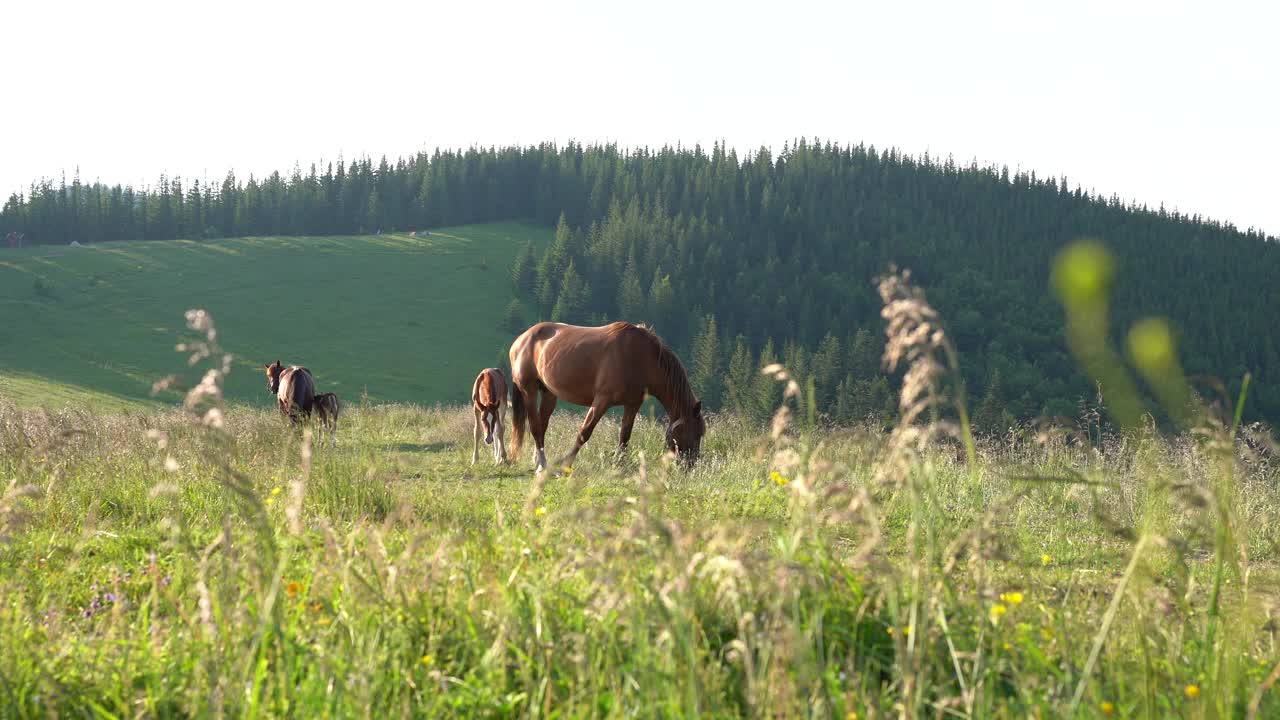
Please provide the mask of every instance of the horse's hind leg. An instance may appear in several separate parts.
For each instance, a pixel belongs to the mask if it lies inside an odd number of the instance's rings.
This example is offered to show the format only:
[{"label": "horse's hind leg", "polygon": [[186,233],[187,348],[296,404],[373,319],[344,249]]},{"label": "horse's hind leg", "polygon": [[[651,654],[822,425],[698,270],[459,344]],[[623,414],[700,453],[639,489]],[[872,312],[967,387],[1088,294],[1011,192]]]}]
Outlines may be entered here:
[{"label": "horse's hind leg", "polygon": [[537,418],[537,423],[531,422],[531,430],[535,441],[536,453],[535,469],[540,470],[545,470],[547,466],[545,454],[545,435],[549,421],[557,402],[556,396],[547,390],[541,390],[540,395],[539,407],[537,413],[530,412],[530,419]]},{"label": "horse's hind leg", "polygon": [[473,406],[474,423],[473,434],[473,454],[471,460],[472,465],[476,464],[478,460],[478,448],[482,434],[481,411]]}]

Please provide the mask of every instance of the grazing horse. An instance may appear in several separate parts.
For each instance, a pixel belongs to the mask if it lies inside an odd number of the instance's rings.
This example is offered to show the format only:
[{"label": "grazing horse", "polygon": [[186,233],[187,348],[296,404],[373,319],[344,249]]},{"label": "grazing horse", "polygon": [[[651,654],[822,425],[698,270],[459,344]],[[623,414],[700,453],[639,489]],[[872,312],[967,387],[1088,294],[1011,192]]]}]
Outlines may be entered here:
[{"label": "grazing horse", "polygon": [[535,469],[546,470],[544,440],[548,422],[558,398],[589,408],[572,450],[559,461],[559,466],[570,467],[597,424],[610,407],[621,405],[624,409],[618,452],[624,452],[632,431],[635,417],[647,394],[656,398],[667,411],[666,443],[669,450],[677,452],[686,468],[696,462],[705,428],[700,402],[694,394],[680,360],[650,328],[619,321],[602,327],[584,327],[545,322],[530,327],[515,340],[509,352],[513,381],[514,454],[519,455],[527,418],[536,446]]},{"label": "grazing horse", "polygon": [[507,461],[504,439],[503,411],[507,401],[507,383],[501,370],[494,368],[488,368],[480,372],[473,384],[472,397],[475,420],[473,439],[473,455],[471,461],[473,465],[478,461],[478,449],[482,425],[484,430],[484,442],[493,446],[495,462],[502,463]]},{"label": "grazing horse", "polygon": [[297,366],[283,367],[278,359],[275,363],[265,366],[268,380],[267,386],[270,393],[276,396],[280,412],[296,425],[302,418],[309,418],[313,409],[315,392],[314,380],[308,368]]},{"label": "grazing horse", "polygon": [[314,406],[322,428],[329,436],[334,447],[336,447],[336,439],[337,423],[341,407],[338,397],[335,393],[327,392],[314,395]]}]

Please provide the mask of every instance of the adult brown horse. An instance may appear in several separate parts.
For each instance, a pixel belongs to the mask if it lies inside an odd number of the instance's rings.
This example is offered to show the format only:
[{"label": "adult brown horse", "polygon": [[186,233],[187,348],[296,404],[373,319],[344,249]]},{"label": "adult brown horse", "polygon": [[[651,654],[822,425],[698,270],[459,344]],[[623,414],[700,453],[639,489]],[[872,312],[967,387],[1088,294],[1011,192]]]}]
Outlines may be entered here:
[{"label": "adult brown horse", "polygon": [[589,408],[572,450],[557,463],[569,468],[608,408],[621,405],[624,409],[618,451],[625,451],[638,410],[648,394],[661,402],[668,415],[666,442],[668,449],[677,452],[686,467],[696,462],[705,428],[700,402],[694,394],[680,360],[650,328],[619,321],[602,327],[584,327],[545,322],[530,327],[515,340],[509,352],[513,378],[512,406],[514,423],[513,454],[519,455],[527,419],[536,445],[535,468],[540,471],[546,468],[544,445],[546,428],[558,398]]},{"label": "adult brown horse", "polygon": [[479,454],[478,449],[483,427],[484,433],[484,442],[493,446],[495,462],[507,462],[504,435],[503,410],[507,403],[507,383],[501,370],[494,368],[487,368],[480,372],[473,384],[472,398],[475,421],[473,432],[473,455],[471,461],[473,465],[478,462]]},{"label": "adult brown horse", "polygon": [[283,367],[278,359],[275,363],[265,366],[268,380],[267,386],[269,391],[276,396],[280,412],[287,417],[295,424],[302,418],[309,418],[313,409],[315,394],[315,382],[308,368],[297,366]]}]

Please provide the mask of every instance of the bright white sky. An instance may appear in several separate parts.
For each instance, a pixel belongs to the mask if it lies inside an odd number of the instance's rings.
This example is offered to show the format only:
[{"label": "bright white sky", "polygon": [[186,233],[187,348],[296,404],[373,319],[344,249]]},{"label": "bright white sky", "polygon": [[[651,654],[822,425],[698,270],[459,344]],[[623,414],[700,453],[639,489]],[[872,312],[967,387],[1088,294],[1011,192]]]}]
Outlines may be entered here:
[{"label": "bright white sky", "polygon": [[164,173],[218,179],[232,166],[242,178],[342,154],[395,156],[431,148],[566,140],[611,141],[627,146],[724,141],[742,151],[803,136],[1007,165],[1051,175],[1109,194],[1280,232],[1280,2],[980,1],[842,3],[725,1],[545,2],[213,2],[13,2],[0,3],[0,95],[4,120],[0,138],[0,192],[20,191],[34,178],[79,170],[83,179],[143,185]]}]

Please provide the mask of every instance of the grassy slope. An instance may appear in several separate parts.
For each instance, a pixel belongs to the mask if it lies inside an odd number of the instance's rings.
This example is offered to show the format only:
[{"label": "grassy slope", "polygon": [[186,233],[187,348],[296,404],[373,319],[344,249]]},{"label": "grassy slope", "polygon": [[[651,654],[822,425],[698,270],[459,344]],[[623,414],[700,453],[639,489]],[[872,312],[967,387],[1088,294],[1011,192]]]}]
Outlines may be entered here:
[{"label": "grassy slope", "polygon": [[[521,241],[546,242],[550,231],[516,223],[442,229],[423,239],[400,235],[302,238],[249,238],[199,242],[188,241],[108,243],[86,248],[44,247],[0,254],[0,394],[23,404],[57,405],[78,400],[106,410],[148,403],[151,383],[174,368],[174,340],[186,309],[202,306],[211,313],[237,363],[226,388],[230,400],[265,403],[260,366],[275,359],[310,366],[322,390],[334,390],[352,401],[366,390],[372,399],[426,403],[463,401],[477,370],[503,359],[511,335],[501,327],[502,311],[513,296],[505,273]],[[51,298],[36,291],[37,279],[50,289]]]}]

